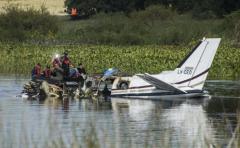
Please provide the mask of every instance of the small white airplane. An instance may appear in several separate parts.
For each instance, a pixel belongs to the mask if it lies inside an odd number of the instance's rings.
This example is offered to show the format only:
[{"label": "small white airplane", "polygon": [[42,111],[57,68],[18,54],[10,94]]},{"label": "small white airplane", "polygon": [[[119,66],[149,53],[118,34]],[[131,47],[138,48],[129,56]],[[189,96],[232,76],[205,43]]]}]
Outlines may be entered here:
[{"label": "small white airplane", "polygon": [[203,87],[207,77],[210,68],[221,39],[219,38],[204,38],[183,60],[177,67],[174,71],[163,71],[162,73],[158,74],[151,75],[147,73],[143,74],[137,74],[131,77],[117,77],[113,82],[111,89],[111,97],[116,97],[139,98],[152,99],[156,98],[169,96],[170,97],[193,97],[204,96],[207,92],[203,90]]}]

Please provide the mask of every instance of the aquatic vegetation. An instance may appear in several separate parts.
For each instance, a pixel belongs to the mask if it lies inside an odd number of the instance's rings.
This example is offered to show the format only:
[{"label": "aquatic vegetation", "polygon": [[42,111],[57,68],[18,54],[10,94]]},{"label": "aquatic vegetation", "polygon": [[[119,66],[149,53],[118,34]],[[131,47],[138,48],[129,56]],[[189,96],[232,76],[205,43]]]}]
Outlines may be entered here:
[{"label": "aquatic vegetation", "polygon": [[[46,46],[29,45],[23,44],[19,45],[9,44],[2,44],[0,47],[0,53],[1,57],[0,64],[0,72],[3,73],[26,74],[30,74],[31,70],[36,63],[41,63],[43,67],[51,63],[52,56],[57,53],[62,54],[66,49],[69,53],[69,55],[74,66],[81,62],[85,65],[88,73],[102,73],[106,69],[112,67],[117,67],[123,72],[130,74],[147,72],[150,73],[158,73],[164,70],[174,69],[191,49],[194,45],[188,47],[176,46],[160,46],[156,45],[134,46],[120,46],[98,45],[84,45]],[[228,79],[239,78],[240,74],[240,61],[239,57],[240,53],[240,49],[228,46],[229,45],[222,45],[218,50],[211,69],[209,77],[211,78]]]}]

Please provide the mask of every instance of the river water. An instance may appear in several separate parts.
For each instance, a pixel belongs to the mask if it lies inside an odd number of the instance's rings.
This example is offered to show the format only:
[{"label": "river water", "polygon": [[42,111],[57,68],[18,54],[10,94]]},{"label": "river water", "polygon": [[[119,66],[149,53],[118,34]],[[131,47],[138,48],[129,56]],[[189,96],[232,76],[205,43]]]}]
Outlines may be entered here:
[{"label": "river water", "polygon": [[211,97],[200,98],[196,99],[186,98],[180,99],[176,98],[166,99],[160,99],[157,101],[152,101],[136,99],[122,99],[114,98],[111,102],[100,104],[87,100],[68,100],[62,101],[52,100],[48,100],[41,102],[25,100],[16,96],[20,94],[22,87],[28,80],[17,77],[7,76],[9,77],[0,77],[0,147],[18,147],[22,148],[31,147],[112,147],[120,148],[131,147],[202,147],[236,147],[240,146],[240,129],[237,120],[240,116],[237,112],[240,108],[240,81],[209,80],[206,84],[204,88],[210,92]]}]

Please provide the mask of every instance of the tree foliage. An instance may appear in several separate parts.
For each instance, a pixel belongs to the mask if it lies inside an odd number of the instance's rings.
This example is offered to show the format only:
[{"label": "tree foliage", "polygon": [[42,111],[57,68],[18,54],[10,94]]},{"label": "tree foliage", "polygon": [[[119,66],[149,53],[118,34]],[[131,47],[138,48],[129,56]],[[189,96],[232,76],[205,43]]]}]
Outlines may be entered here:
[{"label": "tree foliage", "polygon": [[142,10],[146,8],[151,5],[158,4],[163,5],[167,7],[171,7],[176,10],[180,13],[188,12],[192,12],[193,16],[197,18],[204,18],[221,17],[232,12],[233,11],[240,9],[240,1],[238,0],[65,0],[65,4],[70,12],[70,10],[73,6],[74,7],[78,8],[79,12],[82,13],[86,13],[90,10],[94,8],[95,9],[99,12],[99,11],[108,12],[117,12],[119,11],[124,12],[128,12],[136,10]]}]

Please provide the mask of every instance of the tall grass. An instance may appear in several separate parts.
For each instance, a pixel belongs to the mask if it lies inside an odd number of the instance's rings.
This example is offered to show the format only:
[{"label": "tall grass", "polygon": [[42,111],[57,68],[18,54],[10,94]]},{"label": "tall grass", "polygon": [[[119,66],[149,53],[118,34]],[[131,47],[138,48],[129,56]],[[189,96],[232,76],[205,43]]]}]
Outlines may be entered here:
[{"label": "tall grass", "polygon": [[[40,9],[42,5],[45,5],[47,9],[48,9],[51,14],[56,15],[60,15],[65,14],[64,11],[64,1],[62,0],[1,0],[0,2],[0,6],[13,5],[20,5],[24,8],[34,7],[32,8],[36,9]],[[2,9],[0,9],[0,12],[4,12],[4,10]]]},{"label": "tall grass", "polygon": [[113,14],[100,13],[92,17],[91,19],[74,22],[74,25],[64,25],[59,33],[59,39],[70,39],[74,42],[81,43],[99,44],[136,45],[148,44],[169,45],[174,45],[185,44],[200,38],[204,36],[215,37],[221,37],[218,31],[219,26],[222,22],[222,20],[215,19],[209,20],[196,20],[192,18],[190,14],[179,15],[175,11],[159,6],[152,6],[143,11],[132,12],[128,15],[121,13],[111,13]]},{"label": "tall grass", "polygon": [[35,9],[31,7],[24,9],[17,5],[10,5],[3,8],[5,10],[4,12],[0,14],[0,40],[3,41],[16,41],[37,40],[44,40],[51,39],[58,30],[58,27],[57,18],[53,16],[51,16],[47,9],[43,6],[39,10],[35,10]]},{"label": "tall grass", "polygon": [[128,14],[119,12],[117,13],[99,13],[89,19],[85,20],[71,21],[69,16],[52,16],[47,9],[43,7],[37,10],[30,7],[28,9],[11,5],[6,7],[7,8],[5,12],[0,14],[0,41],[14,41],[19,40],[26,43],[65,44],[92,44],[97,45],[101,44],[116,45],[185,45],[189,43],[205,36],[208,37],[219,37],[223,38],[225,42],[233,43],[237,43],[239,39],[239,26],[237,22],[231,20],[238,20],[239,16],[238,13],[229,15],[224,19],[217,19],[197,20],[192,18],[191,14],[178,14],[173,10],[160,6],[150,6],[145,10],[133,12]]}]

